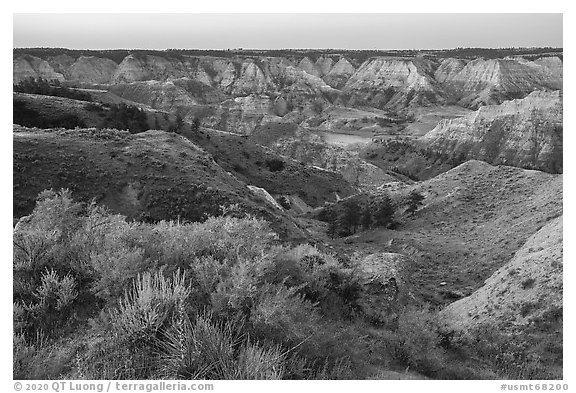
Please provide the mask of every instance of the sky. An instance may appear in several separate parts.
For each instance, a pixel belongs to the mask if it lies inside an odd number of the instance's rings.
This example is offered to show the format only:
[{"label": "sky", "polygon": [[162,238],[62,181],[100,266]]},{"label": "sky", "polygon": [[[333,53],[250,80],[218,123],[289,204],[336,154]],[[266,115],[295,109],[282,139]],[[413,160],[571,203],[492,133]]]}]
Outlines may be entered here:
[{"label": "sky", "polygon": [[263,49],[297,48],[380,49],[437,49],[461,47],[539,47],[544,46],[563,47],[563,15],[558,13],[523,14],[474,13],[462,14],[449,13],[423,14],[373,14],[290,14],[286,13],[262,14],[178,14],[157,13],[143,14],[52,13],[48,14],[14,13],[13,18],[13,47],[61,47],[73,49],[157,49],[178,48],[219,49],[238,48]]}]

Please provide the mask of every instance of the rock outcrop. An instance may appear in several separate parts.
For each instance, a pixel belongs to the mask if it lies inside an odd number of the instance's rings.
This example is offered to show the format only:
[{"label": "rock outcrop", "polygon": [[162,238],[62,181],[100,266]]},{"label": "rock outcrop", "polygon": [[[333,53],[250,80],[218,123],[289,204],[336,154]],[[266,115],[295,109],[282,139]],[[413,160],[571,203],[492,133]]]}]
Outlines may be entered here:
[{"label": "rock outcrop", "polygon": [[342,88],[352,75],[355,73],[356,69],[350,62],[347,58],[342,57],[334,66],[330,68],[330,71],[326,73],[323,77],[327,84],[333,87],[338,89]]},{"label": "rock outcrop", "polygon": [[399,306],[407,303],[410,298],[407,282],[409,276],[409,272],[414,268],[415,262],[405,255],[393,253],[380,253],[369,255],[362,259],[358,266],[359,274],[362,280],[363,290],[358,303],[364,315],[373,320],[379,320],[389,314],[397,310]]},{"label": "rock outcrop", "polygon": [[117,84],[110,86],[109,91],[122,98],[127,100],[144,104],[152,108],[164,111],[176,111],[180,108],[196,106],[199,102],[193,97],[183,88],[176,85],[171,81],[164,81],[150,80],[148,81],[142,81],[127,83]]},{"label": "rock outcrop", "polygon": [[61,81],[65,80],[64,76],[60,73],[56,72],[52,66],[45,60],[32,56],[27,55],[13,59],[13,83],[16,84],[23,80],[31,77],[34,78],[43,78],[49,80],[57,80]]},{"label": "rock outcrop", "polygon": [[282,210],[284,210],[283,209],[269,193],[264,189],[256,186],[250,185],[246,186],[256,195],[260,197],[269,204],[277,209]]},{"label": "rock outcrop", "polygon": [[74,58],[66,54],[49,55],[42,58],[22,54],[14,58],[13,82],[17,82],[29,76],[91,84],[123,84],[148,81],[164,82],[185,79],[196,82],[199,90],[215,89],[228,98],[254,94],[267,95],[274,100],[280,96],[289,101],[292,107],[306,107],[316,100],[335,102],[350,106],[366,106],[397,111],[416,106],[450,103],[455,103],[475,109],[481,105],[498,104],[507,99],[523,97],[536,89],[562,90],[562,60],[557,57],[544,57],[531,62],[520,57],[500,59],[439,59],[431,57],[373,57],[362,62],[347,55],[324,55],[317,58],[289,56],[285,57],[259,56],[237,56],[225,57],[174,55],[160,52],[156,55],[135,53],[129,54],[118,64],[110,59],[84,55]]},{"label": "rock outcrop", "polygon": [[80,56],[75,62],[70,65],[65,74],[67,80],[91,84],[105,84],[110,82],[113,77],[117,67],[117,65],[113,60],[92,56]]},{"label": "rock outcrop", "polygon": [[459,157],[460,162],[468,159],[478,159],[494,164],[504,164],[556,173],[562,173],[563,120],[562,97],[561,91],[547,92],[538,91],[532,93],[523,99],[507,101],[499,105],[481,107],[475,112],[461,118],[441,121],[436,128],[419,139],[429,149],[444,156]]},{"label": "rock outcrop", "polygon": [[480,106],[498,104],[507,99],[514,98],[521,98],[535,90],[551,89],[555,90],[562,89],[562,61],[558,58],[541,59],[534,62],[522,59],[505,58],[507,59],[477,59],[466,62],[455,59],[444,59],[435,73],[435,77],[452,101],[464,106],[474,109]]},{"label": "rock outcrop", "polygon": [[434,65],[432,61],[420,58],[393,58],[380,57],[365,61],[354,74],[350,76],[342,90],[349,96],[348,104],[353,106],[358,105],[374,106],[378,108],[401,109],[411,105],[423,105],[440,102],[444,100],[435,80],[432,75]]}]

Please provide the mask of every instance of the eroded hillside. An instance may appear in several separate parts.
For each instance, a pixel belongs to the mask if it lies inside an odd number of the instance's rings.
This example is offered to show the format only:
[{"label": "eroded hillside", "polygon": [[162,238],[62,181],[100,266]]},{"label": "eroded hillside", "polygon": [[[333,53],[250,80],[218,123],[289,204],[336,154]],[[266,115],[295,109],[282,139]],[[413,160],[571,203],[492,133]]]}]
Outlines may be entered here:
[{"label": "eroded hillside", "polygon": [[563,164],[563,103],[561,91],[550,92],[536,91],[522,99],[507,101],[501,104],[482,107],[472,114],[459,118],[440,122],[436,128],[419,139],[428,148],[437,154],[458,156],[462,159],[476,159],[495,164],[503,164],[542,170],[554,173],[562,173]]},{"label": "eroded hillside", "polygon": [[87,129],[65,130],[40,130],[14,126],[14,216],[21,217],[30,213],[34,205],[36,196],[45,189],[69,188],[75,197],[86,202],[92,200],[132,219],[147,221],[174,220],[203,221],[208,215],[221,215],[225,209],[237,204],[240,210],[265,218],[274,223],[276,231],[283,236],[295,239],[308,237],[281,208],[249,188],[241,181],[218,165],[210,154],[180,135],[158,131],[151,131],[134,135],[122,131]]},{"label": "eroded hillside", "polygon": [[[291,56],[253,56],[238,54],[228,57],[177,55],[170,53],[144,54],[136,53],[127,54],[118,64],[108,58],[46,54],[43,58],[26,54],[15,57],[13,79],[14,84],[28,77],[40,77],[84,85],[97,84],[107,86],[120,97],[150,105],[158,109],[174,111],[179,110],[194,116],[206,117],[211,126],[222,122],[220,129],[233,131],[230,127],[238,126],[238,122],[223,121],[222,117],[241,116],[245,113],[262,117],[273,116],[283,117],[292,112],[310,115],[321,106],[338,105],[356,107],[366,106],[396,112],[420,106],[439,105],[455,103],[475,109],[480,105],[497,104],[509,98],[520,98],[535,90],[556,90],[562,88],[562,61],[557,57],[545,57],[532,61],[520,57],[501,59],[458,59],[421,56],[407,57],[392,56],[363,59],[348,55],[324,55],[313,58],[295,53]],[[228,110],[221,113],[209,113],[210,104],[222,103],[228,99],[236,102]],[[235,99],[249,96],[259,103],[247,105]],[[252,132],[253,126],[242,130],[246,133]]]},{"label": "eroded hillside", "polygon": [[[264,51],[77,51],[54,49],[19,49],[14,52],[13,196],[16,244],[15,375],[57,377],[103,376],[144,377],[190,378],[194,369],[204,377],[323,378],[557,379],[562,376],[562,358],[563,64],[560,50],[516,50],[380,51],[294,50]],[[152,327],[145,325],[146,341],[135,340],[142,318],[123,310],[139,297],[137,285],[150,286],[150,292],[174,290],[171,299],[156,299],[171,317]],[[69,314],[43,320],[53,309],[34,288],[49,282],[62,289],[56,296],[80,293],[82,300],[68,299]],[[222,344],[217,363],[228,365],[214,372],[190,354],[205,354],[206,347],[197,348],[197,337]],[[34,366],[53,356],[64,359],[48,371]],[[34,341],[43,324],[51,330],[48,345]],[[35,259],[29,256],[51,243],[51,250]],[[243,334],[239,342],[230,334],[237,326]],[[108,345],[110,331],[120,344]],[[195,337],[182,347],[180,337]],[[133,366],[146,359],[146,367]]]},{"label": "eroded hillside", "polygon": [[[399,206],[396,218],[401,224],[393,230],[369,230],[339,241],[341,247],[354,249],[360,252],[372,252],[381,251],[402,253],[415,259],[419,264],[410,279],[414,295],[433,304],[446,304],[470,294],[481,286],[484,280],[509,261],[531,236],[552,220],[562,214],[562,176],[505,166],[492,166],[480,161],[469,161],[451,170],[427,181],[409,185],[398,184],[387,190]],[[402,202],[411,190],[417,190],[425,197],[423,206],[413,215],[405,213]]]}]

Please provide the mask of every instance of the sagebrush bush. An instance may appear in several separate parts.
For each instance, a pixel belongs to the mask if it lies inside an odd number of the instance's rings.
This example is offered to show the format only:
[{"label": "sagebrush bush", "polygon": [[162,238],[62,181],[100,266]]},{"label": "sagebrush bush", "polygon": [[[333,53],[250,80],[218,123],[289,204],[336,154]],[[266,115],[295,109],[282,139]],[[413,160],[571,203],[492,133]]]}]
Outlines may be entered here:
[{"label": "sagebrush bush", "polygon": [[204,379],[282,379],[284,371],[284,355],[279,346],[270,346],[266,348],[250,342],[249,338],[242,333],[242,326],[231,322],[216,322],[210,314],[197,316],[193,322],[185,316],[180,316],[179,320],[166,332],[165,337],[159,344],[161,349],[160,362],[163,375],[169,378]]},{"label": "sagebrush bush", "polygon": [[37,288],[32,292],[32,298],[27,302],[16,303],[14,306],[14,325],[15,331],[28,337],[32,337],[38,332],[43,332],[50,335],[68,323],[73,311],[73,303],[78,295],[74,278],[68,275],[62,277],[52,270],[46,270],[41,277],[41,282]]},{"label": "sagebrush bush", "polygon": [[[354,269],[343,268],[335,258],[307,245],[292,247],[277,245],[277,238],[265,221],[251,217],[212,217],[201,223],[160,222],[155,224],[130,222],[95,205],[74,202],[69,191],[42,193],[32,214],[16,226],[14,233],[14,325],[29,344],[37,337],[53,340],[72,331],[79,336],[74,345],[81,343],[81,350],[64,343],[57,355],[61,362],[78,350],[74,363],[68,365],[69,375],[88,379],[207,378],[256,379],[297,378],[336,378],[350,368],[351,344],[354,332],[335,322],[350,315],[360,286]],[[47,352],[37,350],[38,346],[15,341],[15,350],[19,351],[14,364],[15,374],[24,375],[34,368]]]},{"label": "sagebrush bush", "polygon": [[435,320],[434,314],[425,309],[407,308],[398,317],[396,329],[386,334],[386,347],[393,359],[403,365],[427,375],[433,375],[443,369],[444,365],[444,351],[440,344],[441,342],[438,325]]},{"label": "sagebrush bush", "polygon": [[278,249],[273,255],[267,264],[263,266],[263,278],[265,282],[277,284],[281,283],[290,287],[298,287],[298,292],[303,295],[305,299],[318,304],[320,310],[325,317],[331,318],[348,317],[352,315],[357,308],[357,303],[362,287],[357,271],[353,269],[344,269],[334,257],[322,253],[315,247],[308,245],[302,245],[289,249]]},{"label": "sagebrush bush", "polygon": [[30,363],[36,353],[35,347],[27,342],[24,336],[20,334],[13,334],[13,379],[25,379],[27,375],[27,367]]},{"label": "sagebrush bush", "polygon": [[183,224],[172,222],[161,222],[154,225],[141,225],[125,235],[124,240],[128,245],[143,248],[145,252],[145,256],[160,260],[166,265],[171,266],[187,267],[193,258],[204,257],[208,256],[220,261],[227,261],[231,264],[235,263],[239,257],[247,259],[261,256],[276,237],[271,231],[267,222],[251,217],[244,218],[224,217],[212,217],[201,223],[191,223]]},{"label": "sagebrush bush", "polygon": [[117,308],[111,310],[110,317],[113,329],[132,342],[149,342],[157,337],[160,332],[168,327],[176,311],[183,307],[190,293],[189,289],[185,283],[185,276],[178,271],[171,278],[165,278],[161,270],[153,273],[146,272],[135,279],[131,290],[127,292]]},{"label": "sagebrush bush", "polygon": [[[461,350],[466,352],[470,356],[481,358],[498,377],[502,379],[561,379],[562,375],[558,375],[557,371],[551,366],[552,358],[543,358],[546,350],[537,346],[541,343],[541,337],[535,340],[527,333],[501,332],[488,325],[480,324],[470,331],[461,333],[454,338],[454,344]],[[560,353],[560,363],[562,358]]]},{"label": "sagebrush bush", "polygon": [[320,317],[315,305],[297,293],[297,288],[288,288],[281,286],[268,286],[263,289],[251,310],[250,321],[258,337],[269,339],[275,342],[283,343],[289,346],[296,346],[308,341],[318,333],[317,329],[320,324]]},{"label": "sagebrush bush", "polygon": [[74,370],[71,374],[71,378],[98,380],[99,379],[153,379],[161,377],[157,374],[156,355],[157,350],[148,343],[133,343],[118,334],[112,334],[108,331],[100,332],[89,331],[85,339],[86,343],[77,354],[73,366]]},{"label": "sagebrush bush", "polygon": [[155,261],[148,259],[144,257],[144,250],[137,248],[128,248],[124,244],[107,242],[103,249],[98,252],[93,253],[90,258],[90,263],[96,278],[91,288],[92,292],[97,296],[103,299],[110,301],[118,298],[125,290],[138,274],[157,267]]}]

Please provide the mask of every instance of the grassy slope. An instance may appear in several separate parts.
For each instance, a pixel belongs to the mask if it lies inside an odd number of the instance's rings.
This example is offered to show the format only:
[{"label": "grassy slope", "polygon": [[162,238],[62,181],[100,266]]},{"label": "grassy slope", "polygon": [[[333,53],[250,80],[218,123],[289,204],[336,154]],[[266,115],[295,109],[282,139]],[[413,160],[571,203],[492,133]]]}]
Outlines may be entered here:
[{"label": "grassy slope", "polygon": [[297,228],[286,214],[273,208],[251,192],[245,185],[214,162],[210,155],[181,136],[160,131],[149,131],[141,134],[131,135],[126,132],[83,130],[40,130],[14,126],[14,165],[13,169],[14,189],[14,217],[20,217],[31,212],[36,195],[44,189],[70,188],[76,198],[86,201],[93,198],[115,211],[134,219],[156,220],[169,219],[201,220],[207,214],[219,214],[221,205],[240,204],[248,211],[271,220],[276,231],[288,238],[301,238],[305,236],[304,232]]},{"label": "grassy slope", "polygon": [[[336,193],[341,197],[353,194],[356,190],[337,173],[318,169],[303,164],[287,157],[280,156],[271,150],[261,146],[246,138],[236,135],[203,128],[201,132],[183,131],[182,134],[209,152],[224,169],[233,173],[239,179],[249,184],[263,188],[272,194],[283,194],[296,195],[309,205],[313,207],[322,206],[325,201],[336,201]],[[277,171],[270,171],[265,161],[281,158],[285,165],[283,170]]]},{"label": "grassy slope", "polygon": [[63,115],[73,115],[85,123],[86,127],[92,127],[101,128],[106,126],[108,108],[100,104],[122,104],[136,106],[144,110],[147,114],[148,126],[151,128],[158,126],[163,129],[167,129],[170,125],[170,122],[175,122],[176,116],[158,111],[153,110],[142,104],[137,103],[122,99],[110,93],[89,91],[95,101],[90,102],[60,97],[33,94],[19,93],[13,93],[13,99],[14,103],[20,103],[26,107],[38,113],[38,116],[47,119],[54,119]]},{"label": "grassy slope", "polygon": [[403,224],[395,230],[370,230],[348,238],[336,240],[335,248],[356,250],[365,253],[382,251],[403,253],[413,257],[419,265],[411,279],[412,291],[416,297],[437,305],[446,304],[471,293],[482,285],[484,280],[510,260],[514,254],[530,237],[552,219],[562,214],[562,176],[504,166],[495,167],[479,161],[470,161],[434,178],[406,188],[401,192],[406,194],[414,188],[426,196],[425,205],[413,216],[404,215],[401,211],[396,217]]},{"label": "grassy slope", "polygon": [[[212,155],[219,165],[245,183],[266,189],[270,194],[280,194],[297,195],[309,205],[314,207],[323,205],[325,201],[335,201],[336,193],[341,197],[350,195],[356,190],[338,174],[305,166],[293,160],[281,157],[273,152],[237,135],[205,129],[200,133],[191,131],[189,125],[185,124],[181,133],[197,145],[202,147]],[[87,102],[48,96],[14,93],[14,100],[23,101],[30,107],[48,118],[65,114],[73,114],[85,122],[88,127],[102,127],[104,123],[104,113],[86,109]],[[158,126],[166,130],[171,122],[175,122],[175,116],[165,112],[152,110],[141,104],[136,104],[145,110],[148,116],[148,123],[151,128]],[[112,93],[92,92],[93,99],[111,104],[126,103]],[[285,162],[285,169],[281,171],[270,171],[266,164],[266,160],[281,159]]]}]

